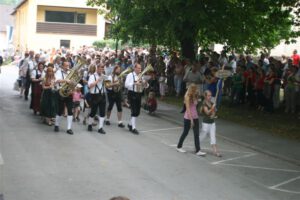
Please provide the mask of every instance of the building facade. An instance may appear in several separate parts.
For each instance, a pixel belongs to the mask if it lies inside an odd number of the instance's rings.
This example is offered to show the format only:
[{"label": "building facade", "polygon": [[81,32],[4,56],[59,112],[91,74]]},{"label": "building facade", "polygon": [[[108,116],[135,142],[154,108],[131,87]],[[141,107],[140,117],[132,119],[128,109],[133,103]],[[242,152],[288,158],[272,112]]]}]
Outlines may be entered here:
[{"label": "building facade", "polygon": [[14,45],[16,49],[22,52],[28,50],[37,50],[41,49],[46,50],[54,48],[58,49],[63,46],[66,48],[78,48],[84,45],[91,45],[94,41],[103,39],[105,35],[105,28],[106,22],[103,16],[97,13],[98,7],[90,7],[86,5],[86,0],[22,0],[16,7],[12,15],[15,15]]}]

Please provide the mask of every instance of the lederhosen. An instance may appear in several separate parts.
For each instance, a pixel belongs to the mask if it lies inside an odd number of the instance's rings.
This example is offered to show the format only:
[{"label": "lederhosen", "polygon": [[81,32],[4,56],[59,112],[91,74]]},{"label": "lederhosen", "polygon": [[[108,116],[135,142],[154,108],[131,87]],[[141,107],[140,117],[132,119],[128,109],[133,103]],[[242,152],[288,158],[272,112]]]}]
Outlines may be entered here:
[{"label": "lederhosen", "polygon": [[[58,93],[60,92],[57,92],[58,100],[58,110],[57,115],[60,116],[64,113],[64,108],[66,105],[67,109],[68,115],[69,116],[73,115],[73,98],[71,93],[68,97],[63,97]],[[61,71],[62,75],[62,79],[65,79],[63,71]],[[60,86],[61,86],[60,82],[59,85]]]},{"label": "lederhosen", "polygon": [[[107,92],[108,97],[109,105],[107,110],[110,111],[112,110],[115,103],[116,103],[117,109],[118,112],[122,112],[122,92],[120,88],[119,88],[116,90],[115,91],[113,86],[111,90],[108,89]],[[112,83],[116,82],[115,81],[114,78],[115,80],[115,75],[113,75],[112,78]]]},{"label": "lederhosen", "polygon": [[[94,94],[91,93],[91,110],[90,117],[94,118],[96,114],[98,109],[99,109],[99,116],[101,117],[105,117],[106,105],[106,99],[104,89],[104,83],[102,80],[102,85],[101,90],[98,86],[98,84],[95,85]],[[94,73],[94,78],[96,82],[96,77]],[[97,91],[98,88],[98,93],[96,93]],[[92,76],[88,77],[91,78],[91,77]]]},{"label": "lederhosen", "polygon": [[[142,95],[143,93],[136,92],[134,91],[135,87],[135,85],[133,85],[133,90],[129,90],[128,93],[128,98],[131,110],[131,116],[134,117],[138,117],[140,115],[141,101]],[[135,82],[134,73],[132,73],[133,78],[133,82]]]}]

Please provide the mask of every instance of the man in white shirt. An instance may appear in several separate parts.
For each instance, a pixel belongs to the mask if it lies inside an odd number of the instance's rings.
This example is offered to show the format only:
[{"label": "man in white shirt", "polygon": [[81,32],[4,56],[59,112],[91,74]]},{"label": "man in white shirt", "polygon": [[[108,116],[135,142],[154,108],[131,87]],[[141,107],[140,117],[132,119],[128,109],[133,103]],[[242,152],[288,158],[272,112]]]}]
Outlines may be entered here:
[{"label": "man in white shirt", "polygon": [[[71,135],[73,135],[74,134],[71,128],[72,128],[73,112],[73,99],[71,94],[67,97],[62,97],[58,92],[58,111],[56,116],[54,132],[59,132],[59,128],[61,117],[61,116],[64,112],[65,105],[66,105],[68,114],[67,119],[67,133]],[[58,90],[61,89],[62,85],[65,83],[70,83],[70,80],[67,80],[66,78],[69,72],[69,63],[68,61],[64,61],[62,64],[62,65],[61,69],[57,70],[55,74],[56,80],[56,87]]]},{"label": "man in white shirt", "polygon": [[89,116],[88,125],[88,131],[92,131],[92,126],[93,120],[99,108],[99,117],[100,115],[98,133],[105,134],[107,133],[103,130],[104,120],[105,120],[106,102],[106,95],[105,97],[106,90],[104,84],[104,79],[105,81],[107,77],[108,76],[104,75],[104,64],[103,66],[102,64],[97,66],[97,70],[94,74],[89,76],[88,85],[91,96],[91,112]]},{"label": "man in white shirt", "polygon": [[134,68],[134,72],[131,73],[127,75],[125,83],[125,86],[128,90],[128,98],[131,110],[131,119],[128,125],[129,130],[134,134],[139,134],[139,133],[136,128],[136,119],[139,115],[140,114],[141,102],[142,93],[144,88],[148,87],[148,85],[146,81],[141,78],[139,80],[139,74],[141,73],[141,69],[142,69],[141,65],[137,63]]},{"label": "man in white shirt", "polygon": [[20,75],[25,78],[24,86],[23,86],[25,90],[24,93],[25,100],[27,101],[28,99],[29,90],[31,85],[31,73],[34,68],[35,68],[34,59],[34,51],[30,51],[29,53],[29,57],[25,59],[20,68],[21,73]]}]

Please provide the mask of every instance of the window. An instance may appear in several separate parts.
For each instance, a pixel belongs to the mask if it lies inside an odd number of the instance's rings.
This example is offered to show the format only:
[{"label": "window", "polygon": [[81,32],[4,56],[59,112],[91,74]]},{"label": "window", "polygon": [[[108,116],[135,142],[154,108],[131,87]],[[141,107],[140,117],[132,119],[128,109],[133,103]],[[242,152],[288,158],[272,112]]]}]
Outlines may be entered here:
[{"label": "window", "polygon": [[69,49],[70,47],[70,40],[60,40],[60,47],[62,47],[62,46]]},{"label": "window", "polygon": [[86,15],[83,13],[70,12],[54,11],[46,11],[45,17],[45,21],[48,22],[54,22],[71,23],[78,23],[85,24],[85,19]]}]

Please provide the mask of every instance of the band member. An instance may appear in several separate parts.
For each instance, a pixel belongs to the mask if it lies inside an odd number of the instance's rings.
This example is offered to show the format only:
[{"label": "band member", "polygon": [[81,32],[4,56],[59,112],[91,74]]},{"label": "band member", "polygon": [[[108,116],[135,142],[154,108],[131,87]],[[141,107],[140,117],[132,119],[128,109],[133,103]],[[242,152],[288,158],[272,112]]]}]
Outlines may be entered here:
[{"label": "band member", "polygon": [[[67,115],[67,133],[71,135],[73,135],[73,132],[71,128],[72,127],[73,113],[73,101],[72,94],[69,95],[71,96],[66,97],[62,97],[59,93],[57,94],[58,98],[58,108],[56,116],[55,125],[54,131],[57,132],[59,131],[59,127],[61,118],[61,116],[64,112],[65,104],[67,108],[68,117]],[[60,89],[63,83],[71,83],[71,81],[66,79],[67,76],[69,72],[69,63],[68,61],[64,61],[62,64],[62,65],[61,69],[57,70],[55,74],[56,80],[56,88],[59,89]]]},{"label": "band member", "polygon": [[107,114],[106,125],[110,125],[110,121],[109,121],[114,104],[116,103],[118,114],[117,112],[118,122],[118,127],[123,128],[125,127],[122,121],[122,101],[121,80],[119,80],[118,75],[120,75],[121,71],[121,67],[120,66],[116,66],[113,71],[111,75],[107,78],[110,82],[107,88],[107,93],[109,104],[107,111]]},{"label": "band member", "polygon": [[98,133],[104,134],[106,133],[103,129],[104,122],[105,118],[106,102],[106,98],[105,94],[106,90],[104,84],[104,80],[108,78],[104,75],[104,64],[103,66],[102,64],[97,66],[97,70],[94,74],[89,76],[88,85],[90,91],[91,97],[91,112],[89,116],[88,125],[88,131],[92,131],[92,123],[96,114],[99,108],[99,113],[100,117],[99,122],[99,126]]},{"label": "band member", "polygon": [[141,102],[142,93],[144,88],[148,87],[148,85],[146,81],[142,79],[143,78],[138,76],[141,72],[141,65],[137,63],[134,68],[134,72],[131,73],[127,75],[125,83],[125,86],[128,90],[128,99],[131,106],[130,105],[131,111],[131,119],[128,125],[129,130],[134,134],[139,134],[139,133],[136,128],[136,119],[139,115],[140,114]]}]

